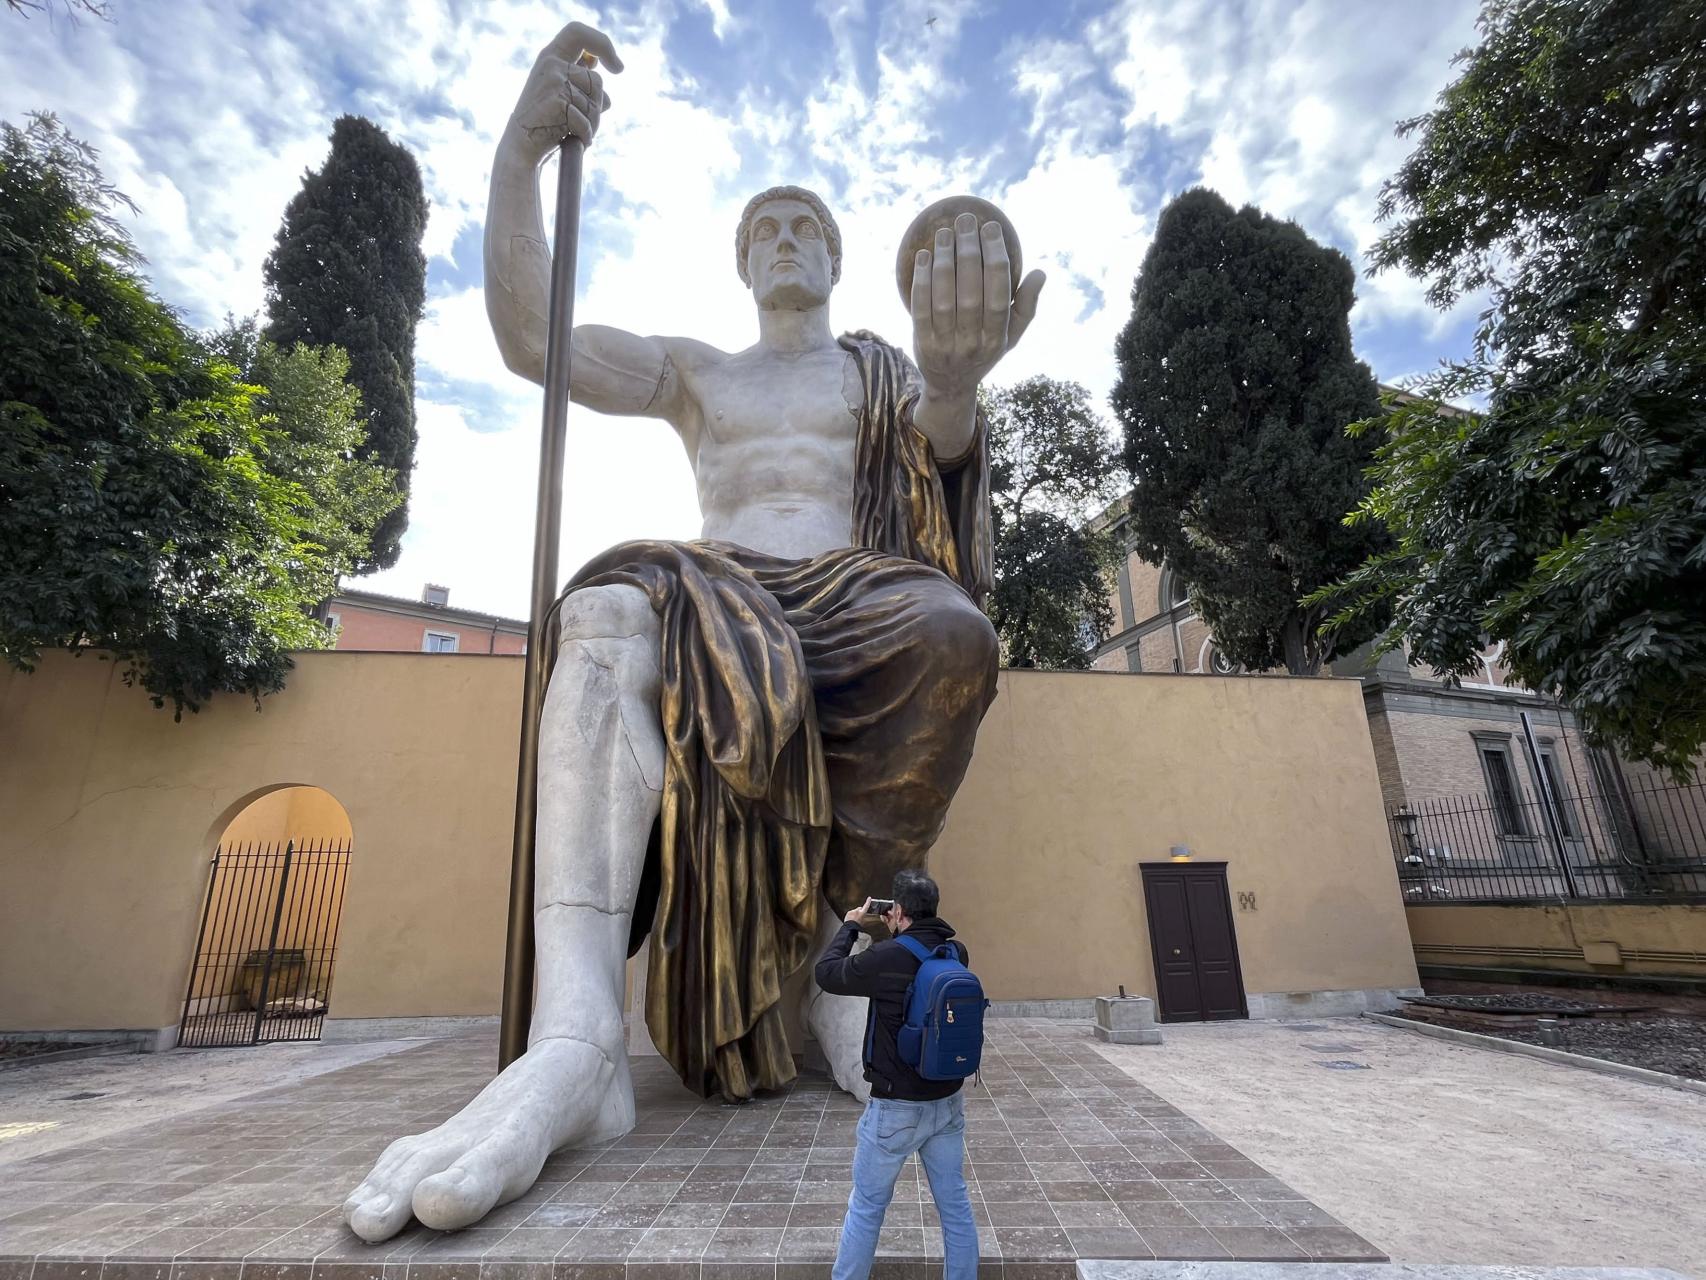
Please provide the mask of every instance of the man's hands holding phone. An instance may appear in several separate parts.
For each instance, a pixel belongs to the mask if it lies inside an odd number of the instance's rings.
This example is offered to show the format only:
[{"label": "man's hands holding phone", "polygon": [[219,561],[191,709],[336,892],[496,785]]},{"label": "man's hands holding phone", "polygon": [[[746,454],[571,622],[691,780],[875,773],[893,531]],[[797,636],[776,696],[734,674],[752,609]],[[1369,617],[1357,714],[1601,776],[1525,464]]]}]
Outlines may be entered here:
[{"label": "man's hands holding phone", "polygon": [[887,899],[867,898],[863,905],[847,913],[844,918],[845,922],[857,925],[861,924],[866,918],[874,916],[885,919],[895,908],[895,900]]}]

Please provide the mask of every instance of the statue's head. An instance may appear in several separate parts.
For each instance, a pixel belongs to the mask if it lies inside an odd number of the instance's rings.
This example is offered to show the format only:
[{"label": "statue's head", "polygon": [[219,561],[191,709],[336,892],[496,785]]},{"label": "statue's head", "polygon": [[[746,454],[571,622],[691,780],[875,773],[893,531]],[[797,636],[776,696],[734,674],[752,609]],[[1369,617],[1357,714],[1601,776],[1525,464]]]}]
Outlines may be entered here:
[{"label": "statue's head", "polygon": [[737,233],[737,269],[744,284],[751,288],[760,309],[804,309],[825,304],[841,270],[841,236],[833,217],[817,194],[800,187],[780,186],[762,192],[747,203]]}]

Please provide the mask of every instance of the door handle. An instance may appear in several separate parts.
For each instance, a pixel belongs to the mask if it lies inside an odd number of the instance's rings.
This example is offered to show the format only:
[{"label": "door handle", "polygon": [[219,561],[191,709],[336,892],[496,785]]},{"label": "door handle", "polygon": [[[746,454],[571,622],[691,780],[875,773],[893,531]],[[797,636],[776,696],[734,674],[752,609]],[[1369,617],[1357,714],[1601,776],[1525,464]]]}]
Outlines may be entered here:
[{"label": "door handle", "polygon": [[1171,951],[1173,955],[1177,956],[1181,954],[1181,950],[1179,948],[1175,948]]}]

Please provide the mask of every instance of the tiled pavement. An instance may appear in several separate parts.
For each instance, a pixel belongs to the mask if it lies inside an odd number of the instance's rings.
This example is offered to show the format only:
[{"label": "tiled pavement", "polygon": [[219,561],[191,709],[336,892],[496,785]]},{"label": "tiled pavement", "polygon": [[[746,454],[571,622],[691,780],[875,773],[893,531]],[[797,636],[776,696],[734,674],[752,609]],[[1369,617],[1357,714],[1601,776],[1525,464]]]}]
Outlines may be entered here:
[{"label": "tiled pavement", "polygon": [[[488,1080],[496,1055],[487,1039],[440,1041],[82,1146],[0,1166],[0,1280],[482,1280],[819,1280],[828,1274],[849,1189],[848,1172],[858,1105],[818,1076],[804,1075],[788,1094],[737,1108],[698,1101],[655,1058],[635,1063],[640,1120],[635,1132],[602,1149],[554,1154],[532,1191],[465,1231],[444,1234],[414,1226],[384,1245],[366,1246],[344,1227],[336,1208],[390,1139],[431,1126],[455,1110]],[[1008,1280],[1068,1280],[1078,1258],[1379,1260],[1379,1251],[1095,1053],[1086,1024],[1004,1019],[992,1023],[982,1081],[967,1093],[967,1174],[983,1247],[980,1274]],[[916,1163],[906,1168],[884,1225],[877,1280],[940,1280],[942,1237]]]}]

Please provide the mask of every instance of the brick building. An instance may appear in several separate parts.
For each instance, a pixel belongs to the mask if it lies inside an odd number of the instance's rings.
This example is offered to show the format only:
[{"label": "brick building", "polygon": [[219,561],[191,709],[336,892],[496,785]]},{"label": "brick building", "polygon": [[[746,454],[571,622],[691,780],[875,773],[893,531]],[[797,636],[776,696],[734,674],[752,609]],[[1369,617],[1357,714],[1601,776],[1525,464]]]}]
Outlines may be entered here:
[{"label": "brick building", "polygon": [[520,655],[526,652],[527,621],[449,606],[447,588],[429,583],[418,600],[354,590],[343,590],[322,606],[321,617],[338,632],[337,650]]}]

